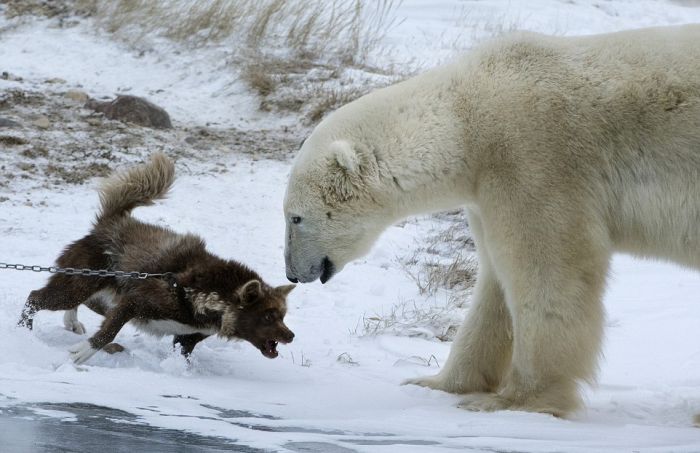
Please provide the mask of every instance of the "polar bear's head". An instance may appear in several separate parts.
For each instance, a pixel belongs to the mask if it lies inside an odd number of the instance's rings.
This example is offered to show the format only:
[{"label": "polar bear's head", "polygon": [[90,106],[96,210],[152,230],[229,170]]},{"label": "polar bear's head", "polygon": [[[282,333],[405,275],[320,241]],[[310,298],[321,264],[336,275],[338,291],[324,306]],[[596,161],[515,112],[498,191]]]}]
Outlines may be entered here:
[{"label": "polar bear's head", "polygon": [[286,225],[285,256],[287,277],[294,282],[311,282],[319,278],[324,283],[343,268],[348,262],[365,254],[382,231],[390,222],[386,215],[384,198],[386,193],[382,188],[381,166],[373,150],[365,144],[355,140],[337,139],[328,134],[314,133],[306,140],[302,147],[292,170],[284,202]]}]

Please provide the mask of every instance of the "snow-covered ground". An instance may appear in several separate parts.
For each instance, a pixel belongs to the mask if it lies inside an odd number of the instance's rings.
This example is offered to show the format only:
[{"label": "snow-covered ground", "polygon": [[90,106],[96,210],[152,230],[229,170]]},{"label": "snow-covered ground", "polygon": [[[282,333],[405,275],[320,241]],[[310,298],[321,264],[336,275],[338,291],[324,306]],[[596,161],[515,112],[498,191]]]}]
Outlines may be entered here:
[{"label": "snow-covered ground", "polygon": [[[328,284],[300,285],[290,296],[287,323],[297,335],[293,343],[280,347],[280,357],[269,361],[248,343],[228,343],[212,337],[196,348],[191,367],[171,348],[170,340],[145,336],[128,325],[117,338],[127,351],[113,355],[98,353],[84,366],[76,367],[69,363],[67,348],[81,339],[63,328],[61,313],[39,313],[33,332],[14,327],[27,294],[45,283],[46,274],[0,270],[0,423],[11,407],[24,406],[34,418],[51,417],[70,425],[76,416],[69,410],[48,410],[45,403],[87,403],[124,411],[137,417],[129,421],[233,440],[234,444],[275,451],[425,452],[446,450],[567,452],[700,451],[700,429],[692,427],[692,415],[700,412],[700,346],[698,341],[700,273],[665,264],[616,257],[606,298],[607,330],[598,386],[585,389],[587,408],[570,420],[519,412],[473,413],[457,409],[458,396],[398,384],[403,378],[435,373],[446,360],[450,344],[423,337],[385,335],[363,336],[363,318],[386,314],[398,303],[441,304],[449,295],[440,292],[435,298],[424,298],[396,258],[409,255],[440,222],[432,218],[419,218],[388,229],[368,257],[351,264]],[[149,55],[140,57],[105,36],[95,35],[86,24],[66,29],[48,27],[46,21],[33,21],[0,34],[0,70],[23,78],[26,85],[56,77],[92,93],[108,95],[129,88],[136,94],[144,94],[170,111],[177,123],[195,124],[213,123],[266,128],[275,118],[255,112],[254,98],[211,59],[215,56]],[[282,199],[291,162],[260,160],[230,154],[217,156],[226,173],[198,171],[205,164],[194,159],[179,161],[180,176],[168,201],[136,211],[137,217],[203,236],[214,253],[246,262],[272,284],[284,284]],[[700,9],[664,1],[511,1],[405,0],[395,14],[406,19],[387,36],[399,60],[431,66],[493,31],[517,27],[559,34],[584,34],[653,25],[700,22]],[[97,203],[94,183],[49,189],[11,190],[0,196],[0,262],[49,265],[65,245],[88,231]],[[90,333],[98,327],[101,318],[82,308],[79,315]],[[18,82],[0,80],[0,93]],[[0,443],[18,434],[0,430]],[[0,166],[6,156],[0,147]]]}]

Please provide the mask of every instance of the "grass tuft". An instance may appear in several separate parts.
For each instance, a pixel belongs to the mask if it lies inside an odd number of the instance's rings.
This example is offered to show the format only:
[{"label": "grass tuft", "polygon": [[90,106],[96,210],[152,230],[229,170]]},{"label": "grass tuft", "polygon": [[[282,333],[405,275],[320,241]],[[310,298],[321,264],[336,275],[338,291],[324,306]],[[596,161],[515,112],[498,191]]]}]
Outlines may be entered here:
[{"label": "grass tuft", "polygon": [[[385,75],[387,71],[370,65],[370,55],[382,52],[382,43],[387,33],[397,22],[394,14],[400,0],[169,0],[157,2],[149,0],[76,0],[76,10],[94,18],[100,27],[138,48],[148,49],[154,40],[163,38],[191,48],[214,47],[227,50],[226,60],[248,85],[261,97],[260,109],[304,113],[306,121],[312,124],[320,120],[329,109],[368,91],[352,84],[343,83],[346,69],[360,69]],[[385,80],[380,76],[378,84]]]},{"label": "grass tuft", "polygon": [[475,282],[478,267],[474,251],[474,244],[470,236],[463,211],[451,211],[434,216],[439,223],[434,233],[409,256],[398,258],[399,263],[415,283],[424,300],[403,300],[391,306],[387,312],[364,315],[352,333],[362,336],[368,335],[389,334],[452,341],[463,318]]}]

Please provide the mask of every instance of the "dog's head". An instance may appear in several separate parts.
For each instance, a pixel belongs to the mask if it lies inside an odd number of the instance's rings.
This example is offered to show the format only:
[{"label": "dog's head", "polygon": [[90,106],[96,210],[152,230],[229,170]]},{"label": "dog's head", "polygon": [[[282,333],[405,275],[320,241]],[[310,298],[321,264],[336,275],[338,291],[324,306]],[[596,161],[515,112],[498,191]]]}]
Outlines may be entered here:
[{"label": "dog's head", "polygon": [[286,285],[273,288],[263,284],[258,280],[251,280],[238,289],[238,309],[235,320],[225,324],[222,318],[221,335],[226,336],[233,328],[233,336],[247,340],[261,351],[265,357],[274,358],[278,356],[277,347],[278,343],[289,343],[294,339],[294,334],[283,322],[287,310],[286,297],[296,285]]},{"label": "dog's head", "polygon": [[278,356],[277,343],[290,343],[295,335],[283,322],[287,310],[286,297],[296,285],[286,285],[272,288],[254,277],[238,287],[230,287],[231,280],[227,280],[225,284],[214,285],[211,281],[205,282],[211,278],[212,274],[196,276],[185,284],[196,315],[220,317],[219,336],[229,339],[242,339],[248,341],[261,351],[265,357],[274,358]]}]

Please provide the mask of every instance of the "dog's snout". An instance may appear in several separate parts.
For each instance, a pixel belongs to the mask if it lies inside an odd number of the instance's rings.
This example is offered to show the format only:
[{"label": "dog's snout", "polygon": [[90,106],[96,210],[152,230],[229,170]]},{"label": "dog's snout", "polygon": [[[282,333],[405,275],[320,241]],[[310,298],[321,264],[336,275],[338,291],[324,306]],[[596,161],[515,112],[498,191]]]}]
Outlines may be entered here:
[{"label": "dog's snout", "polygon": [[293,340],[295,336],[293,332],[289,330],[285,333],[285,338],[284,338],[287,343],[291,343]]}]

